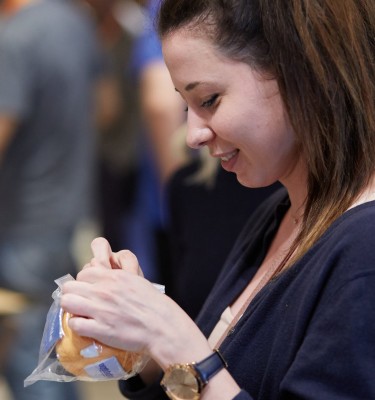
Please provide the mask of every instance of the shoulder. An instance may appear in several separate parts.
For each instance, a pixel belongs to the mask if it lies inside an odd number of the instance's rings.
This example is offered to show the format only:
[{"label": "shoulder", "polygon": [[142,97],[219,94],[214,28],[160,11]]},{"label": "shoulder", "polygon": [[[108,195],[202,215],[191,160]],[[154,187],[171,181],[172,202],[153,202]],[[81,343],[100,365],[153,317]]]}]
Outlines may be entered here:
[{"label": "shoulder", "polygon": [[315,265],[307,263],[304,267],[310,267],[309,281],[310,287],[315,279],[321,282],[322,305],[321,310],[326,309],[324,313],[330,312],[332,319],[345,315],[345,320],[352,328],[356,325],[358,330],[362,330],[361,323],[357,324],[362,318],[369,319],[375,299],[374,285],[375,281],[375,249],[374,245],[375,231],[375,202],[369,202],[348,211],[341,216],[324,235],[313,251],[311,259]]},{"label": "shoulder", "polygon": [[371,257],[375,257],[374,239],[375,235],[375,200],[361,205],[349,210],[336,220],[328,230],[324,236],[324,241],[329,243],[333,248],[338,248],[344,251],[347,256],[351,252],[356,253],[362,258]]},{"label": "shoulder", "polygon": [[369,282],[371,277],[375,278],[375,249],[374,245],[375,229],[375,202],[370,202],[349,210],[333,223],[332,225],[320,239],[305,255],[297,264],[304,268],[309,286],[312,281],[326,282],[323,284],[332,295],[337,294],[341,289],[350,287],[356,284],[364,284],[364,282]]}]

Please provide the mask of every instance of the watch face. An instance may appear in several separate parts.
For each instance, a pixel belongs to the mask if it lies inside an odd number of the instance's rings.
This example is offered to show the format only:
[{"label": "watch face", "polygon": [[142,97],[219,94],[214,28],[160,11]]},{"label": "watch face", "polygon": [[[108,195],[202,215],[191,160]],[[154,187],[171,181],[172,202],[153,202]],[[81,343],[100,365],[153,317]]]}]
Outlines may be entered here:
[{"label": "watch face", "polygon": [[199,385],[197,379],[191,369],[192,368],[183,365],[179,366],[175,366],[172,370],[167,371],[161,383],[166,392],[171,399],[176,400],[194,400],[199,399]]}]

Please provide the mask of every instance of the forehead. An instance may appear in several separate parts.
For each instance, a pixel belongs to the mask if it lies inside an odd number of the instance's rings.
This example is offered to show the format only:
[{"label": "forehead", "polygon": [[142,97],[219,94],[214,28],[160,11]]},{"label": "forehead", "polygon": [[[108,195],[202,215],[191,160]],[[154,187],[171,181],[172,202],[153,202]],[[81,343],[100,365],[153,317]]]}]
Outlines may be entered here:
[{"label": "forehead", "polygon": [[230,59],[223,55],[213,44],[210,40],[202,35],[195,34],[188,30],[182,29],[171,33],[162,40],[162,46],[164,58],[167,66],[171,74],[173,79],[181,80],[185,78],[188,79],[194,75],[210,77],[214,79],[227,70],[232,70],[233,66],[239,62]]},{"label": "forehead", "polygon": [[167,63],[169,63],[183,59],[190,57],[194,57],[195,55],[204,56],[204,58],[211,58],[216,55],[217,52],[211,42],[206,38],[202,37],[202,35],[194,34],[189,30],[185,29],[180,29],[169,34],[164,38],[162,40],[162,44],[163,54]]},{"label": "forehead", "polygon": [[[184,30],[180,30],[170,34],[162,40],[164,58],[175,87],[182,94],[187,94],[189,87],[211,88],[211,90],[231,91],[252,97],[265,91],[264,78],[260,73],[252,68],[246,63],[228,58],[217,49],[210,40],[205,37]],[[275,93],[274,83],[272,83],[272,93]]]}]

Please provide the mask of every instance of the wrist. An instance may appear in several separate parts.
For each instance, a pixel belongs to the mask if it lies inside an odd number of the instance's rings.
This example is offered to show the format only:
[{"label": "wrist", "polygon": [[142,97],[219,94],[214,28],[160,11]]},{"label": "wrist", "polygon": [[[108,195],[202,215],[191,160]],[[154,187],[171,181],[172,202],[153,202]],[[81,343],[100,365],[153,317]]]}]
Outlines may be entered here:
[{"label": "wrist", "polygon": [[162,387],[170,398],[174,400],[186,399],[187,400],[197,400],[201,399],[202,392],[210,380],[222,370],[227,368],[227,365],[223,357],[218,350],[214,350],[209,356],[198,362],[195,362],[183,364],[173,364],[167,368],[161,382]]},{"label": "wrist", "polygon": [[186,318],[175,319],[175,324],[166,324],[164,323],[158,324],[152,335],[153,340],[149,342],[147,352],[154,361],[164,370],[172,364],[179,363],[187,363],[193,360],[201,360],[211,354],[212,350],[208,343],[207,339],[192,320],[187,315]]}]

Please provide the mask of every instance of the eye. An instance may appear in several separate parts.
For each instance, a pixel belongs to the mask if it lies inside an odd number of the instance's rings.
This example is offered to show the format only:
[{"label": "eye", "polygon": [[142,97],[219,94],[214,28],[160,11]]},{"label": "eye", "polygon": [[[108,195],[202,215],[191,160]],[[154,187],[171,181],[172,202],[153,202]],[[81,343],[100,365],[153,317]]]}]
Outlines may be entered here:
[{"label": "eye", "polygon": [[201,104],[201,107],[206,108],[208,108],[214,105],[219,96],[219,94],[214,94],[212,97],[205,101]]}]

